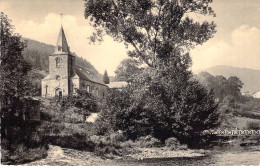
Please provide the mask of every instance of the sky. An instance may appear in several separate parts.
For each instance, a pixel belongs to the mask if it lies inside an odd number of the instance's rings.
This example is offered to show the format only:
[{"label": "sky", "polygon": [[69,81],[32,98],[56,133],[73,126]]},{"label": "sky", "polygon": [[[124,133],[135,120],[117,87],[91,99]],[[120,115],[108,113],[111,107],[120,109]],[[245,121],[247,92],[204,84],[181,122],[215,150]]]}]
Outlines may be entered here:
[{"label": "sky", "polygon": [[[89,24],[88,20],[84,18],[84,0],[0,0],[0,11],[4,12],[12,21],[12,23],[15,27],[15,31],[24,37],[32,39],[49,44],[56,45],[57,40],[61,24],[61,18],[60,13],[63,13],[62,23],[66,36],[71,51],[76,53],[77,55],[86,59],[102,74],[107,70],[109,75],[113,75],[117,67],[123,59],[127,58],[126,49],[122,43],[118,43],[108,36],[105,37],[103,42],[99,44],[90,44],[88,37],[95,31]],[[194,48],[191,52],[191,56],[193,61],[192,70],[199,70],[218,65],[225,65],[237,67],[256,69],[260,70],[260,0],[215,0],[211,5],[217,16],[211,19],[217,24],[217,32],[214,37],[202,45]],[[194,15],[195,19],[204,20],[204,16]]]}]

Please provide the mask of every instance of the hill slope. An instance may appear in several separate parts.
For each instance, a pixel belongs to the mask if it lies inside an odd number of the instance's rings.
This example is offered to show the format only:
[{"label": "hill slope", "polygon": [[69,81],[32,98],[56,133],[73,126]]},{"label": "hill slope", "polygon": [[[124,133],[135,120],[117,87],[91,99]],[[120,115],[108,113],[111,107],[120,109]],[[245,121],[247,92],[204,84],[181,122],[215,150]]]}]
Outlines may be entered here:
[{"label": "hill slope", "polygon": [[201,70],[194,71],[194,73],[198,73],[202,71],[205,71],[213,75],[222,75],[225,77],[236,76],[240,78],[240,79],[244,84],[243,89],[242,87],[242,92],[246,92],[247,91],[251,93],[253,93],[260,90],[260,70],[256,70],[247,68],[242,68],[226,66],[215,66],[213,67]]},{"label": "hill slope", "polygon": [[[32,65],[32,70],[28,72],[28,77],[34,88],[36,89],[33,95],[39,96],[41,92],[41,80],[48,75],[49,69],[49,55],[53,54],[55,47],[52,45],[47,44],[39,42],[34,40],[23,38],[22,39],[22,40],[27,42],[27,47],[23,50],[23,55],[26,61]],[[98,73],[98,72],[91,63],[84,59],[80,57],[78,57],[74,52],[75,58],[75,64],[82,67],[87,69],[90,71],[99,78],[101,79],[102,75]]]},{"label": "hill slope", "polygon": [[[49,55],[53,54],[55,47],[52,45],[47,44],[33,40],[25,38],[21,39],[24,41],[27,41],[27,46],[24,51],[23,54],[25,58],[25,60],[31,64],[33,69],[43,70],[47,72],[48,72],[49,68],[49,63],[48,59]],[[100,74],[98,72],[91,63],[84,59],[80,57],[78,57],[75,53],[71,53],[74,54],[76,58],[75,63],[80,66],[81,66],[90,70],[94,73],[98,75]]]}]

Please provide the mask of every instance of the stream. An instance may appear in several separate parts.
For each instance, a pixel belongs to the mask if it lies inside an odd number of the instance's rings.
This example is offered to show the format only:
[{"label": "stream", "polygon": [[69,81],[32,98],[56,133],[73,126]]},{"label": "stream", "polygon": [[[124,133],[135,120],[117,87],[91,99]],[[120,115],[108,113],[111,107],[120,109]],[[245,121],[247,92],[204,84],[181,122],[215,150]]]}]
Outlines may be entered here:
[{"label": "stream", "polygon": [[65,165],[72,166],[86,166],[90,165],[121,166],[127,165],[134,166],[141,166],[152,165],[157,166],[162,165],[160,166],[170,165],[174,166],[185,165],[216,166],[225,166],[229,165],[236,166],[260,166],[260,148],[259,146],[251,148],[250,147],[235,149],[237,150],[224,149],[226,150],[214,150],[211,154],[206,156],[190,157],[184,157],[162,158],[147,158],[136,160],[135,159],[123,160],[119,159],[113,160],[108,159],[106,160],[99,157],[90,152],[85,152],[77,150],[64,148],[57,146],[50,145],[50,148],[48,152],[48,157],[44,159],[39,160],[23,165],[27,166],[32,165],[44,165],[67,166]]}]

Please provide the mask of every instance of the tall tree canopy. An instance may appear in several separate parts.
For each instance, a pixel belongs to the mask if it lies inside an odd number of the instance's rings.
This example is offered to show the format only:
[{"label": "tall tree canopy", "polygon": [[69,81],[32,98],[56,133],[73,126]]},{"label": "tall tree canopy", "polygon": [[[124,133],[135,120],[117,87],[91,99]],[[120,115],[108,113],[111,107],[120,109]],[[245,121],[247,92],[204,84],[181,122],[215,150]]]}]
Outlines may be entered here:
[{"label": "tall tree canopy", "polygon": [[216,24],[207,22],[200,23],[195,21],[189,17],[189,13],[196,13],[204,15],[215,15],[213,10],[209,5],[213,0],[145,0],[141,1],[137,0],[86,0],[85,5],[85,17],[89,18],[96,30],[91,39],[94,41],[97,40],[102,40],[103,34],[108,34],[118,41],[122,41],[127,45],[133,46],[133,50],[128,51],[128,56],[137,58],[151,67],[157,66],[161,61],[170,57],[179,56],[185,54],[191,48],[210,39],[215,31]]},{"label": "tall tree canopy", "polygon": [[182,142],[189,143],[196,143],[202,140],[203,131],[216,127],[218,123],[217,105],[214,101],[212,93],[208,91],[196,81],[191,80],[192,74],[189,70],[191,63],[191,59],[188,52],[197,45],[202,44],[212,37],[215,32],[216,25],[212,22],[196,22],[190,17],[192,13],[215,16],[214,12],[209,5],[212,0],[114,0],[85,0],[85,17],[90,20],[96,31],[90,39],[94,42],[102,40],[103,35],[108,34],[117,41],[122,42],[127,46],[131,46],[128,51],[128,56],[148,66],[136,75],[126,89],[122,91],[118,100],[117,99],[118,94],[108,96],[108,115],[111,115],[111,123],[114,128],[125,131],[130,138],[135,139],[141,135],[151,134],[160,139],[164,140],[172,136],[179,138]]},{"label": "tall tree canopy", "polygon": [[29,71],[31,66],[25,61],[22,55],[22,52],[25,47],[25,43],[21,42],[21,37],[18,35],[13,33],[13,27],[10,23],[10,21],[5,14],[1,12],[0,15],[1,26],[0,28],[1,32],[0,36],[1,44],[0,70],[0,79],[1,77],[0,86],[1,112],[1,117],[7,118],[13,116],[21,110],[22,100],[25,95],[27,91],[31,87],[28,87],[29,83],[27,79],[27,71]]}]

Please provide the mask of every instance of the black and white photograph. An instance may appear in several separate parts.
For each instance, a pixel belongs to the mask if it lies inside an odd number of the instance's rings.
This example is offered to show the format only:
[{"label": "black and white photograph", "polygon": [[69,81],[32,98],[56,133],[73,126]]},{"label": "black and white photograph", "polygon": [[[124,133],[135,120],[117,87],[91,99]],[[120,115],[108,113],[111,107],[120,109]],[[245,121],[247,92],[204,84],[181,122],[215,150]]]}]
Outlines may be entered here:
[{"label": "black and white photograph", "polygon": [[260,166],[260,0],[0,0],[0,90],[1,140],[0,165],[46,166],[194,166]]}]

